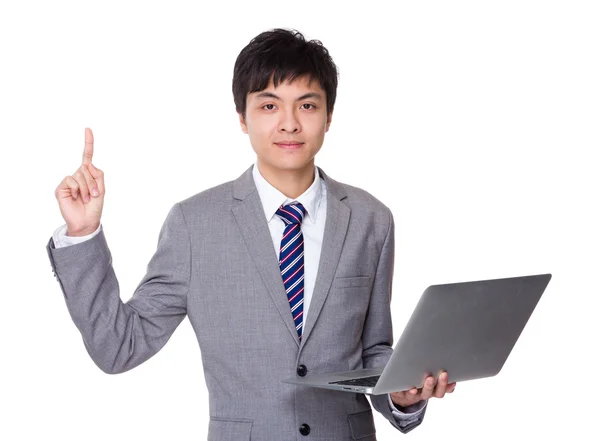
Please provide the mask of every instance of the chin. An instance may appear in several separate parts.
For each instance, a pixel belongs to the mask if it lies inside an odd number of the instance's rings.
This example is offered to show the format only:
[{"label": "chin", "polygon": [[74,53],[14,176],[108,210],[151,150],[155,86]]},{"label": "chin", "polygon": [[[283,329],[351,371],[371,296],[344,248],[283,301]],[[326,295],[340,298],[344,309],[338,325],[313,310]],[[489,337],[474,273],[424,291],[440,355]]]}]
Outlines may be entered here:
[{"label": "chin", "polygon": [[264,164],[271,168],[281,170],[301,170],[309,166],[311,160],[306,160],[302,158],[286,158],[282,159],[278,158],[274,160],[261,160]]}]

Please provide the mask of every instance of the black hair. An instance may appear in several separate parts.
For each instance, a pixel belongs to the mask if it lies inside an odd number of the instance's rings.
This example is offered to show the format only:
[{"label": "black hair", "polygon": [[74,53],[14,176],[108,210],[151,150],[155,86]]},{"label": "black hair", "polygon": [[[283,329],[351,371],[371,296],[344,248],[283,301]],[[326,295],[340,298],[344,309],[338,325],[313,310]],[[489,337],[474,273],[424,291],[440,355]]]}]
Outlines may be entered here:
[{"label": "black hair", "polygon": [[274,87],[285,80],[290,82],[303,75],[308,75],[309,80],[316,79],[326,94],[327,112],[328,116],[334,109],[338,79],[338,70],[327,50],[319,40],[306,41],[305,37],[299,31],[276,28],[262,33],[252,39],[248,45],[242,49],[235,62],[232,88],[236,110],[245,120],[246,112],[246,100],[247,94],[264,90],[268,85],[272,76]]}]

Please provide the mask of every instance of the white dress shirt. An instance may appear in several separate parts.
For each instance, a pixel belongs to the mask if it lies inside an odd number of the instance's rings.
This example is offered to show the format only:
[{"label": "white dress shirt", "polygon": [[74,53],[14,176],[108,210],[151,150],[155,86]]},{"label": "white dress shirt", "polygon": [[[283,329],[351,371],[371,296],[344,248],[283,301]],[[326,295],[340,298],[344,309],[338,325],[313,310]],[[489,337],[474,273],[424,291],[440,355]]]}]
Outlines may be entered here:
[{"label": "white dress shirt", "polygon": [[[279,207],[295,201],[301,203],[307,211],[301,225],[301,229],[304,239],[304,291],[303,322],[306,323],[319,264],[326,219],[327,207],[327,192],[326,183],[319,175],[317,167],[315,167],[313,183],[306,191],[295,199],[289,198],[274,187],[263,177],[256,162],[252,171],[255,184],[258,191],[273,242],[274,247],[278,260],[281,241],[285,227],[285,222],[275,213]],[[53,239],[56,248],[76,244],[90,239],[100,232],[101,225],[92,233],[86,236],[72,237],[66,235],[66,224],[54,230]],[[425,401],[410,407],[411,413],[401,412],[396,408],[388,395],[389,404],[393,414],[401,425],[409,424],[418,418],[425,408]]]},{"label": "white dress shirt", "polygon": [[306,208],[306,213],[301,224],[301,229],[304,240],[304,284],[303,329],[307,319],[310,304],[316,280],[316,276],[318,269],[325,226],[327,204],[325,180],[319,178],[318,171],[315,166],[315,178],[309,188],[296,199],[290,199],[266,181],[259,171],[257,164],[255,164],[252,171],[254,180],[261,200],[277,257],[279,259],[281,241],[286,224],[276,213],[279,207],[295,201],[300,203]]}]

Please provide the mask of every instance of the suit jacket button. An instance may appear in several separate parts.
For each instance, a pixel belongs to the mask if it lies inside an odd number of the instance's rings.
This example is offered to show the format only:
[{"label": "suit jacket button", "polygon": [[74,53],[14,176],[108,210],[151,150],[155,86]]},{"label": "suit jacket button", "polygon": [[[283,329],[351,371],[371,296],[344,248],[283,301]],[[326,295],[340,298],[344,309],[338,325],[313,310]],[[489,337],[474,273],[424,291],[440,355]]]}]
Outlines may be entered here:
[{"label": "suit jacket button", "polygon": [[304,377],[307,373],[307,369],[305,365],[299,365],[297,369],[297,374],[302,377]]},{"label": "suit jacket button", "polygon": [[299,429],[301,435],[306,436],[310,433],[310,426],[307,424],[302,424]]}]

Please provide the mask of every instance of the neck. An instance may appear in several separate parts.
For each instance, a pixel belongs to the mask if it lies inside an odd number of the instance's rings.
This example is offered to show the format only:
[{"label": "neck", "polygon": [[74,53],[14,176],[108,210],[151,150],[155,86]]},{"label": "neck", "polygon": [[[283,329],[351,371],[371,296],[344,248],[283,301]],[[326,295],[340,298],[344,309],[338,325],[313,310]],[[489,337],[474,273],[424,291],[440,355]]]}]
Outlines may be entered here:
[{"label": "neck", "polygon": [[258,169],[260,173],[266,181],[290,199],[295,199],[305,192],[312,184],[315,178],[315,171],[314,160],[301,169],[287,170],[276,169],[260,161],[257,161]]}]

